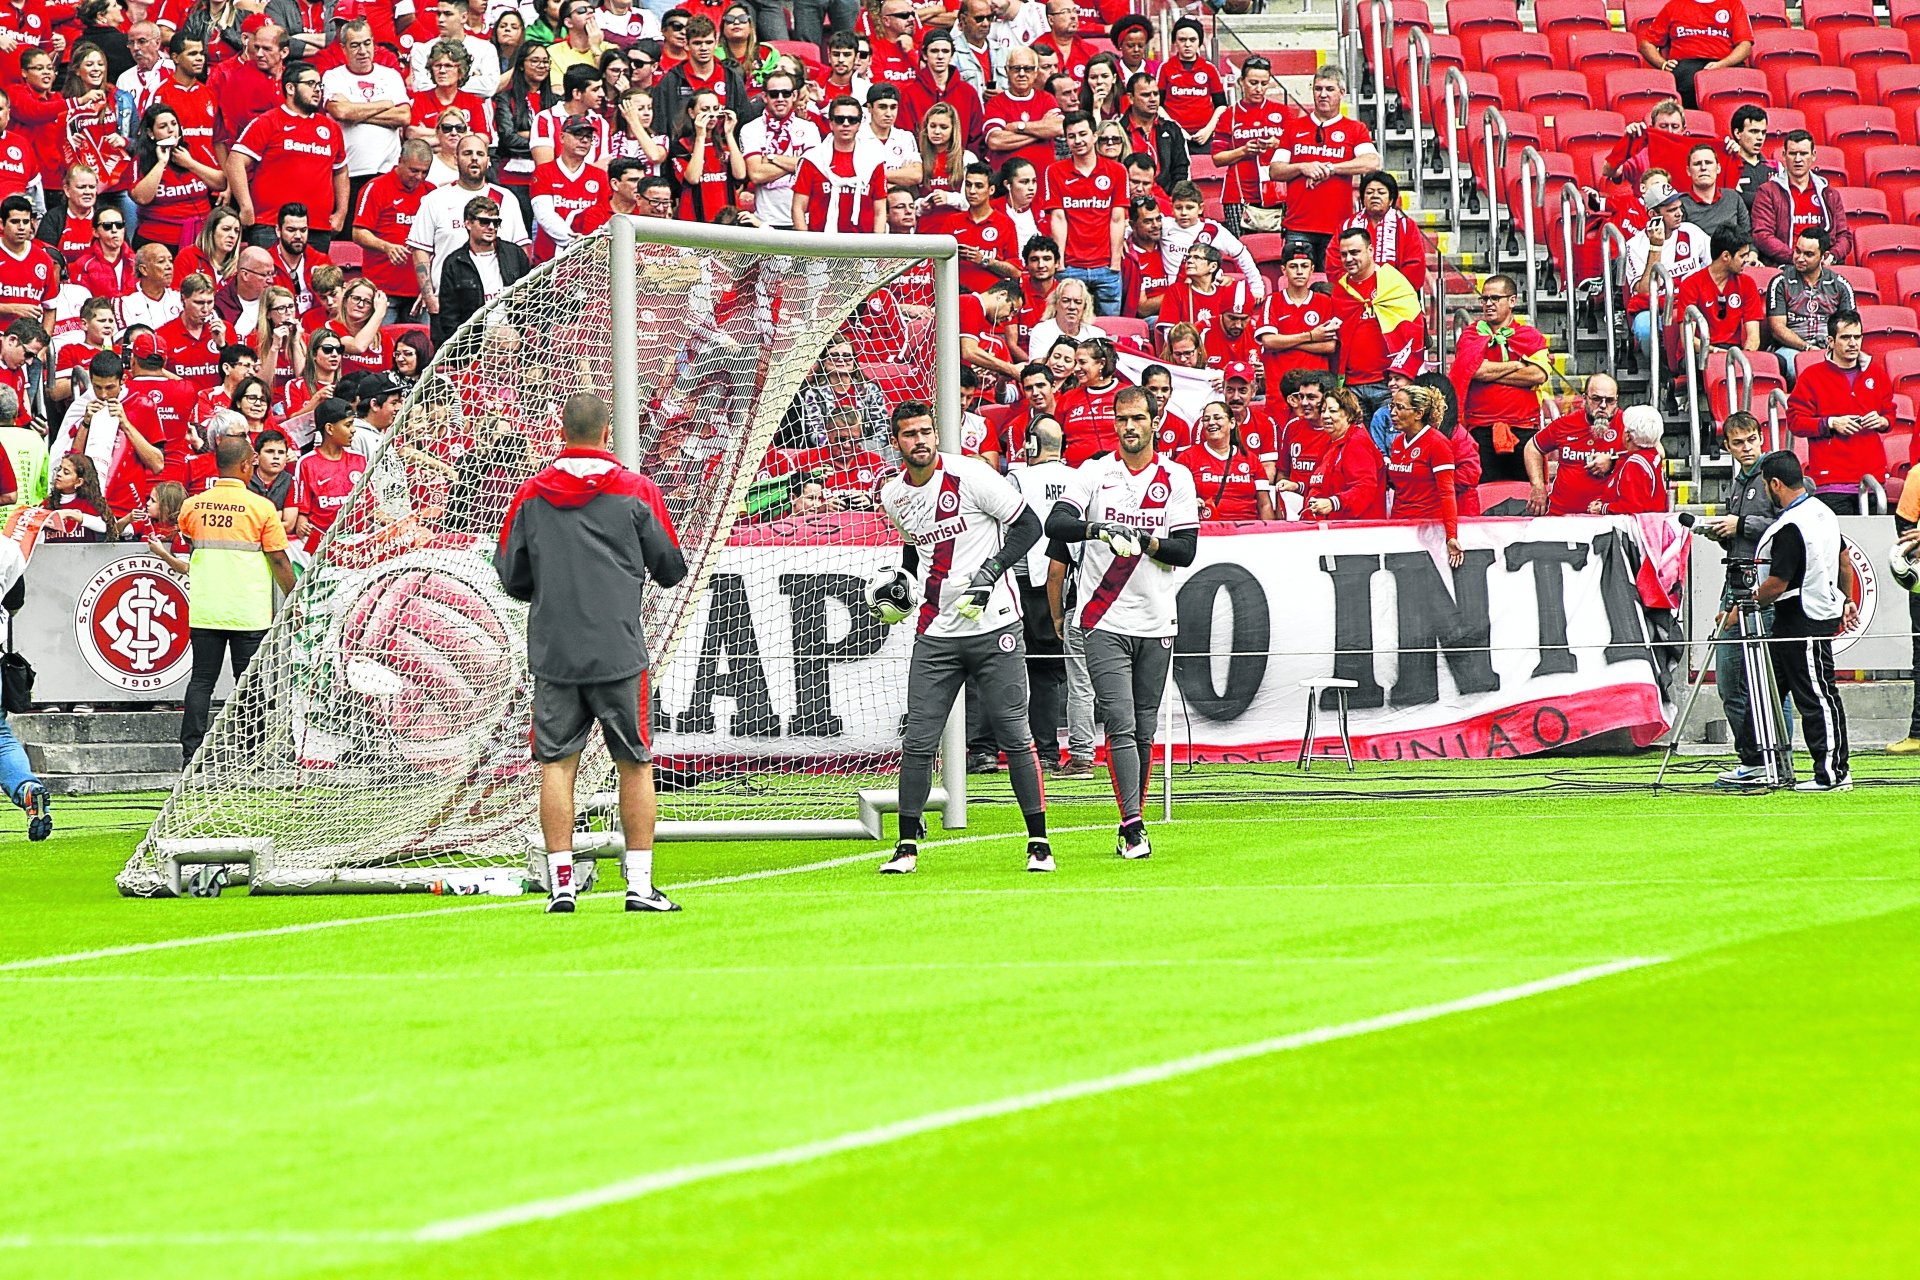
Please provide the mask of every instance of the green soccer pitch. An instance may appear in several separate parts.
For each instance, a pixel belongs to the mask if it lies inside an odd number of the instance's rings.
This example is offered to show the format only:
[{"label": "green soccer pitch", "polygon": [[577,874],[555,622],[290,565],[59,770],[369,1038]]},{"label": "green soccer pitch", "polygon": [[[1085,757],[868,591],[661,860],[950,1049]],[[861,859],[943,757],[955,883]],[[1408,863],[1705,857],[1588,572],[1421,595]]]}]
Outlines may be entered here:
[{"label": "green soccer pitch", "polygon": [[574,917],[544,917],[537,899],[367,897],[128,901],[111,881],[152,814],[153,797],[60,804],[55,838],[35,846],[8,829],[0,882],[0,1276],[169,1278],[924,1277],[1910,1277],[1920,1248],[1913,1152],[1920,1147],[1920,796],[1891,761],[1866,758],[1850,795],[1741,797],[1640,789],[1651,763],[1597,761],[1578,778],[1519,767],[1230,771],[1195,777],[1147,863],[1116,860],[1104,781],[1055,789],[1056,875],[1030,876],[1003,779],[986,779],[965,835],[933,838],[914,877],[876,877],[879,847],[763,844],[662,847],[658,876],[687,909],[675,916],[625,916],[617,892],[593,893]]}]

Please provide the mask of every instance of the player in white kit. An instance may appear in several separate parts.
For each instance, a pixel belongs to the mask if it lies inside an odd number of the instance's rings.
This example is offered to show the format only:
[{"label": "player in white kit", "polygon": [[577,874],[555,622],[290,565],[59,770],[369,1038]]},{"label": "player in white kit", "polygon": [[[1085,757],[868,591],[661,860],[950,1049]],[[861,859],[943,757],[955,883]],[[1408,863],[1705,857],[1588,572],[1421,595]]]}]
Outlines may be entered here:
[{"label": "player in white kit", "polygon": [[1020,606],[1007,570],[1042,538],[1041,522],[1013,485],[980,459],[939,452],[932,409],[922,401],[904,401],[891,412],[891,434],[905,469],[881,488],[880,505],[903,535],[902,569],[883,570],[867,587],[875,615],[888,624],[916,618],[899,787],[899,843],[880,871],[895,874],[914,872],[935,753],[957,693],[971,679],[985,702],[988,721],[1007,760],[1012,786],[1028,827],[1028,871],[1053,871],[1038,758],[1027,724],[1028,692]]},{"label": "player in white kit", "polygon": [[1142,817],[1145,784],[1151,773],[1153,738],[1177,629],[1175,569],[1194,563],[1199,521],[1195,483],[1187,467],[1155,455],[1151,402],[1143,388],[1129,387],[1118,391],[1113,405],[1117,451],[1082,463],[1066,493],[1053,505],[1045,526],[1048,537],[1062,543],[1081,543],[1077,612],[1097,714],[1105,730],[1112,782],[1122,818],[1116,852],[1128,859],[1146,858],[1151,852]]}]

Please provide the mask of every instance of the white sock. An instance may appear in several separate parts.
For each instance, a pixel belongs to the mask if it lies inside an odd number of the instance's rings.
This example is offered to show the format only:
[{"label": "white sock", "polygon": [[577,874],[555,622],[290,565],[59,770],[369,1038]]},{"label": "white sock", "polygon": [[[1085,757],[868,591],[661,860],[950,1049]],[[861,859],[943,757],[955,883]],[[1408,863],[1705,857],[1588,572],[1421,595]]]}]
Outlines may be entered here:
[{"label": "white sock", "polygon": [[554,895],[574,896],[575,884],[573,872],[574,864],[573,854],[570,850],[563,852],[548,852],[547,857],[550,893]]},{"label": "white sock", "polygon": [[628,849],[623,853],[621,865],[628,891],[646,896],[653,892],[652,873],[653,852],[651,848],[639,849]]}]

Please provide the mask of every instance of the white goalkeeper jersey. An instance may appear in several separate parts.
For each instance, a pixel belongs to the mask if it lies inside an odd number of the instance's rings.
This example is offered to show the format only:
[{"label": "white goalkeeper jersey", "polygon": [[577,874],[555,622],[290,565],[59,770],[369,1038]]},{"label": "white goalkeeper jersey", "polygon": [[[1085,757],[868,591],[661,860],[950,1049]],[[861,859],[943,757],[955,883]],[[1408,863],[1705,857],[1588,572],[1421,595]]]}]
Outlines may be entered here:
[{"label": "white goalkeeper jersey", "polygon": [[995,583],[981,618],[969,620],[953,609],[976,571],[1003,546],[1007,529],[1026,508],[1019,490],[980,459],[942,452],[927,483],[915,487],[904,471],[886,482],[880,493],[881,506],[906,540],[917,548],[921,605],[917,620],[918,633],[936,636],[964,636],[997,631],[1020,619],[1017,595],[1009,574],[1003,574]]},{"label": "white goalkeeper jersey", "polygon": [[[1089,521],[1122,526],[1144,539],[1199,527],[1196,486],[1189,469],[1160,456],[1135,473],[1115,454],[1082,462],[1061,501],[1069,504]],[[1173,636],[1177,631],[1175,569],[1145,556],[1119,557],[1101,540],[1087,540],[1079,549],[1077,621],[1082,630],[1100,629],[1123,635],[1146,637]]]}]

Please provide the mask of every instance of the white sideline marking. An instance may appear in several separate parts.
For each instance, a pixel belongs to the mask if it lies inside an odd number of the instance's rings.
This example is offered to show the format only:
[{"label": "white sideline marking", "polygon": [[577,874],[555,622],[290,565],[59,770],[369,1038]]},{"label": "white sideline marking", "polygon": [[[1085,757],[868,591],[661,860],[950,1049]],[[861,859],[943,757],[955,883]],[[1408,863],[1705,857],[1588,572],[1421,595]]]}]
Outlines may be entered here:
[{"label": "white sideline marking", "polygon": [[[250,930],[241,930],[132,944],[0,962],[0,973],[38,969],[101,959],[260,938],[284,936],[370,924],[528,906],[543,901],[536,894],[507,901],[360,916]],[[800,865],[711,878],[662,887],[669,890],[707,887],[797,874],[855,864],[891,853],[890,848]],[[922,842],[922,849],[958,846],[997,840],[1014,841],[1024,839],[1017,833],[993,833]],[[1055,829],[1054,835],[1110,829],[1112,823]]]},{"label": "white sideline marking", "polygon": [[[1022,895],[1200,893],[1216,892],[1435,889],[1622,888],[1688,886],[1717,887],[1744,887],[1795,884],[1920,884],[1920,876],[1782,876],[1725,878],[1697,877],[1602,879],[1308,882],[1253,882],[1233,884],[1071,885],[1036,887],[941,887],[910,890],[914,896],[1018,896]],[[844,895],[830,890],[782,890],[770,891],[753,899],[810,898]]]},{"label": "white sideline marking", "polygon": [[631,1201],[689,1185],[737,1175],[791,1167],[847,1153],[881,1147],[926,1134],[1096,1096],[1148,1086],[1232,1064],[1395,1029],[1515,1002],[1667,962],[1671,957],[1630,957],[1578,968],[1536,980],[1461,997],[1194,1054],[1045,1089],[944,1110],[771,1151],[680,1166],[565,1195],[433,1222],[411,1230],[316,1232],[263,1232],[47,1236],[0,1236],[0,1249],[78,1248],[91,1249],[225,1246],[255,1244],[347,1244],[443,1243]]}]

